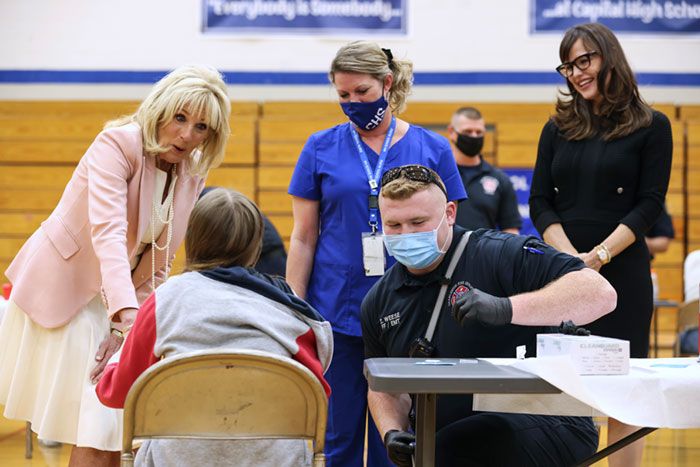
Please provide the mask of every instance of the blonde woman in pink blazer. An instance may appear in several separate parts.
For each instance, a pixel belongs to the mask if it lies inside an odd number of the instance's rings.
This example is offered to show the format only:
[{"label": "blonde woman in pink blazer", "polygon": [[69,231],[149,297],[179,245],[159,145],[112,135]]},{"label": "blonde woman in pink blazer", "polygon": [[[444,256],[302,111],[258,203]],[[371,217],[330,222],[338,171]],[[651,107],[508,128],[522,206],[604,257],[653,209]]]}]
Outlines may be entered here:
[{"label": "blonde woman in pink blazer", "polygon": [[121,411],[105,407],[97,400],[94,387],[110,357],[119,349],[141,303],[165,280],[176,249],[182,242],[190,213],[203,187],[206,173],[222,161],[229,132],[230,103],[222,77],[215,69],[199,66],[179,67],[159,81],[134,114],[108,123],[82,157],[55,210],[19,251],[6,273],[14,286],[0,330],[0,400],[7,418],[28,420],[40,438],[73,444],[70,466],[118,465],[121,445]]}]

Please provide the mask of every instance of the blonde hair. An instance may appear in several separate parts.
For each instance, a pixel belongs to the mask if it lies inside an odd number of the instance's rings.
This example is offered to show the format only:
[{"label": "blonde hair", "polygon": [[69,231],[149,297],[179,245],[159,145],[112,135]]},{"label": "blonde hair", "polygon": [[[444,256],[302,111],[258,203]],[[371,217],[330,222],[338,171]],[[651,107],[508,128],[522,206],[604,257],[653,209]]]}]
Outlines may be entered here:
[{"label": "blonde hair", "polygon": [[170,122],[178,112],[186,108],[190,114],[196,116],[203,115],[209,128],[210,133],[197,152],[192,154],[189,161],[191,173],[203,176],[212,168],[216,167],[223,161],[227,141],[230,134],[229,119],[231,108],[226,86],[219,71],[207,66],[189,65],[177,68],[157,82],[134,114],[126,116],[107,122],[105,128],[120,126],[134,122],[141,126],[144,151],[148,154],[154,156],[168,151],[168,148],[160,146],[158,142],[158,132],[161,126]]},{"label": "blonde hair", "polygon": [[390,58],[391,53],[387,54],[378,44],[366,41],[353,41],[340,48],[332,62],[329,74],[330,81],[334,83],[335,72],[368,74],[383,83],[387,75],[393,74],[393,81],[389,93],[389,105],[393,112],[399,114],[405,109],[407,98],[411,91],[413,80],[413,65],[411,61]]},{"label": "blonde hair", "polygon": [[437,174],[433,171],[431,171],[435,177],[434,182],[425,182],[412,180],[403,175],[402,175],[381,187],[380,196],[381,196],[391,200],[404,200],[408,199],[418,192],[426,190],[434,183],[445,192],[446,190],[445,185]]},{"label": "blonde hair", "polygon": [[236,266],[251,267],[258,261],[261,252],[264,227],[262,215],[258,207],[249,199],[237,191],[224,188],[216,188],[202,196],[195,205],[190,216],[185,238],[185,246],[186,256],[185,271],[195,271],[220,267]]}]

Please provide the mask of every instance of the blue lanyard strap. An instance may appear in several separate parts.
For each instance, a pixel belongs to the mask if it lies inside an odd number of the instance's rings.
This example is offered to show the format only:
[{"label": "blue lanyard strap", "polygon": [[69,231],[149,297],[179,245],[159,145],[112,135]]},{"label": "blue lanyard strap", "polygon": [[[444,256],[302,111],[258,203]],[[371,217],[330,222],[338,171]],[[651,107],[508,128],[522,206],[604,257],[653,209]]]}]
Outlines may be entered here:
[{"label": "blue lanyard strap", "polygon": [[359,135],[352,124],[348,125],[352,136],[365,171],[370,189],[370,193],[368,202],[369,216],[369,224],[373,232],[377,232],[378,218],[378,205],[379,183],[388,150],[396,128],[396,118],[392,116],[392,121],[385,137],[375,170],[373,175],[367,155],[362,146]]}]

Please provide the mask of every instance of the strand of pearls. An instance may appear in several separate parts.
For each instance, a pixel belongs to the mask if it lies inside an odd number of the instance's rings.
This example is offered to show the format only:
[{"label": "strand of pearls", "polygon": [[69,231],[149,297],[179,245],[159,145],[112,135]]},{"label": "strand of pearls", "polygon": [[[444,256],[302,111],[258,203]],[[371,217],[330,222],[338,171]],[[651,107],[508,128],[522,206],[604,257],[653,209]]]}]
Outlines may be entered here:
[{"label": "strand of pearls", "polygon": [[[156,251],[165,251],[165,276],[167,280],[169,274],[170,248],[172,237],[174,213],[174,185],[177,165],[173,163],[171,171],[171,178],[169,192],[165,202],[170,201],[168,212],[166,218],[162,218],[160,206],[157,202],[155,195],[152,204],[151,228],[152,244],[152,277],[151,275],[152,290],[155,292]],[[155,233],[157,220],[163,223],[166,229],[166,243],[162,246],[158,246]]]}]

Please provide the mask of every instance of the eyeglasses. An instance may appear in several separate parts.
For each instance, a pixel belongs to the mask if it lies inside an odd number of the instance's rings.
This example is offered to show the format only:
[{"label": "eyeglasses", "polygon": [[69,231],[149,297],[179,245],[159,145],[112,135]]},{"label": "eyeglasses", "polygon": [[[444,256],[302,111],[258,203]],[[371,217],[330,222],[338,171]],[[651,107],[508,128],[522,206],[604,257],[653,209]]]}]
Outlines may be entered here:
[{"label": "eyeglasses", "polygon": [[589,68],[591,64],[591,57],[599,53],[595,51],[591,51],[581,55],[571,62],[565,62],[556,67],[556,71],[561,75],[566,78],[572,77],[574,70],[574,66],[581,71],[583,71]]},{"label": "eyeglasses", "polygon": [[433,170],[421,165],[403,165],[405,166],[396,167],[385,172],[381,179],[381,187],[383,187],[389,183],[403,176],[408,179],[414,181],[428,183],[434,183],[447,196],[445,188],[439,176]]}]

